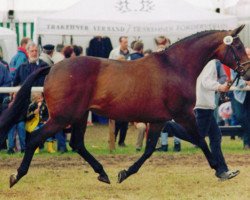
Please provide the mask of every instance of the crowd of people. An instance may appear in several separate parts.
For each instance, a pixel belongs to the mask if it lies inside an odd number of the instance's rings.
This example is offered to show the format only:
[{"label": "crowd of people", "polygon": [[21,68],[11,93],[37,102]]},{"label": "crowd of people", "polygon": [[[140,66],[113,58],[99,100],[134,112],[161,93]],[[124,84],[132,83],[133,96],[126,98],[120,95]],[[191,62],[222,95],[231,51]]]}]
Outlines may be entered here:
[{"label": "crowd of people", "polygon": [[[41,53],[38,45],[33,42],[30,38],[23,38],[17,51],[16,55],[14,55],[9,64],[1,57],[0,64],[1,75],[0,80],[0,87],[21,86],[30,74],[36,70],[43,67],[52,66],[66,58],[78,56],[82,54],[82,47],[74,45],[72,46],[65,46],[60,44],[56,46],[49,44],[42,46]],[[18,151],[24,152],[25,150],[27,140],[31,132],[39,128],[45,124],[48,118],[48,110],[42,93],[33,93],[32,96],[29,108],[26,115],[21,116],[17,123],[8,131],[8,138],[6,142],[0,149],[7,149],[7,154],[12,154]],[[53,154],[56,150],[54,146],[54,141],[57,140],[57,151],[62,153],[67,152],[66,139],[66,130],[62,130],[55,135],[55,138],[49,138],[47,141],[47,151]],[[12,104],[16,97],[16,93],[12,93],[8,94],[0,94],[1,112],[2,112]],[[43,86],[44,78],[39,78],[34,84],[34,86]],[[44,144],[41,144],[39,148],[44,148]],[[40,151],[37,148],[37,153]]]},{"label": "crowd of people", "polygon": [[[233,113],[225,119],[223,115],[214,114],[213,110],[217,108],[221,102],[219,100],[219,92],[227,92],[226,86],[226,82],[234,78],[235,74],[217,60],[208,63],[209,69],[206,66],[200,76],[205,76],[202,78],[198,78],[197,83],[200,89],[197,93],[197,100],[195,108],[195,114],[197,122],[201,129],[206,129],[203,134],[210,134],[210,130],[216,130],[218,138],[211,138],[214,142],[216,150],[220,142],[221,134],[217,127],[218,124],[223,124],[231,125],[240,124],[244,130],[243,139],[243,146],[245,150],[250,150],[250,130],[249,126],[250,102],[249,103],[250,96],[249,92],[243,91],[234,91],[229,94],[231,101]],[[18,86],[22,85],[29,75],[36,70],[43,67],[51,66],[67,58],[83,55],[83,47],[75,45],[66,46],[59,44],[56,46],[49,44],[42,46],[41,53],[38,45],[28,38],[23,38],[16,54],[12,58],[10,63],[6,63],[0,55],[0,87],[13,86]],[[127,37],[123,36],[119,38],[119,46],[113,49],[109,38],[94,37],[90,42],[90,45],[86,52],[87,55],[103,57],[107,57],[110,59],[132,61],[149,55],[153,52],[159,52],[165,50],[171,45],[171,41],[165,36],[160,36],[155,38],[156,50],[144,49],[143,41],[135,40],[129,45]],[[45,124],[48,118],[48,112],[44,98],[42,93],[33,93],[30,105],[26,115],[20,117],[17,123],[9,130],[7,142],[0,149],[8,148],[7,153],[12,154],[18,151],[24,152],[27,139],[32,132]],[[118,146],[122,148],[126,147],[125,143],[128,127],[131,122],[121,121],[116,121],[109,119],[109,143],[111,152],[115,149],[115,143],[117,139]],[[56,134],[55,138],[48,138],[46,147],[49,153],[55,152],[54,141],[57,140],[57,150],[61,152],[67,152],[66,139],[66,131],[62,130]],[[132,122],[138,132],[137,139],[135,142],[135,151],[141,151],[143,146],[143,141],[147,134],[149,124],[141,122]],[[167,127],[164,127],[158,142],[156,150],[163,152],[168,151],[168,136],[174,133],[168,133]],[[16,93],[9,94],[0,94],[1,113],[12,104],[15,98]],[[174,136],[174,141],[173,150],[177,152],[181,151],[181,140]],[[200,119],[201,114],[207,116],[206,122],[211,121],[208,128]],[[240,80],[237,86],[241,88],[250,85],[250,83],[242,80]],[[44,78],[36,80],[34,86],[43,86]],[[204,101],[208,101],[209,112],[203,107]],[[38,153],[40,148],[45,148],[43,144],[35,151]],[[246,49],[246,51],[250,59],[250,49]],[[215,115],[215,122],[210,116]],[[213,97],[211,91],[216,91]],[[213,76],[214,80],[209,80]],[[222,160],[225,158],[218,158]]]}]

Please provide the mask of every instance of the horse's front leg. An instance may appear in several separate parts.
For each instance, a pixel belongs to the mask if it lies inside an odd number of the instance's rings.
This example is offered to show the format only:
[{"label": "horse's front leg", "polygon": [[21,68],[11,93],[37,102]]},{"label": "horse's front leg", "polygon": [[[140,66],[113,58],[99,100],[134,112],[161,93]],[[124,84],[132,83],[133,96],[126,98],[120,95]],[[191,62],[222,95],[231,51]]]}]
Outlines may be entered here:
[{"label": "horse's front leg", "polygon": [[155,150],[156,145],[162,129],[164,125],[164,123],[153,123],[155,124],[150,124],[150,126],[147,141],[145,150],[143,154],[132,166],[127,169],[129,170],[123,170],[118,173],[118,183],[120,183],[122,182],[131,175],[136,173],[147,159],[152,155]]},{"label": "horse's front leg", "polygon": [[81,120],[72,124],[72,133],[71,147],[75,149],[81,157],[85,159],[90,165],[94,170],[95,172],[99,174],[98,179],[99,181],[110,184],[110,181],[108,176],[104,170],[103,167],[100,162],[95,159],[94,156],[92,156],[86,148],[84,144],[84,134],[85,136],[87,122],[88,112],[85,115],[85,116],[84,120]]}]

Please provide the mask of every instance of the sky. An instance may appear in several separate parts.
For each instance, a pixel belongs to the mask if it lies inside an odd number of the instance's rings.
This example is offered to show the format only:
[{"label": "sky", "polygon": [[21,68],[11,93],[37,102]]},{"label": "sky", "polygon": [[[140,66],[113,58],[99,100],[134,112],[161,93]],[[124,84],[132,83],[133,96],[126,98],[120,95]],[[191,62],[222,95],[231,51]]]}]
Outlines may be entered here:
[{"label": "sky", "polygon": [[62,10],[67,8],[73,5],[79,1],[80,0],[0,0],[0,11],[12,10],[23,11],[23,10],[27,11],[46,10],[44,11],[53,10]]},{"label": "sky", "polygon": [[[45,11],[52,10],[62,10],[67,8],[73,5],[79,1],[82,1],[80,0],[0,0],[0,11],[13,10],[23,11],[24,10],[28,11],[43,10],[47,10]],[[196,6],[207,9],[213,10],[220,5],[224,5],[229,6],[235,5],[239,0],[184,0]]]}]

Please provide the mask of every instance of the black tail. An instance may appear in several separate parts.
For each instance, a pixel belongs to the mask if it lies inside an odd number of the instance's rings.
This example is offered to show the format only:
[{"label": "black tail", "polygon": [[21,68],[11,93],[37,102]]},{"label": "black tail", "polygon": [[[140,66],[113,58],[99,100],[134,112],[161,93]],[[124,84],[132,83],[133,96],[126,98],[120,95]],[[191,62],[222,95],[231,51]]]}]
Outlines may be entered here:
[{"label": "black tail", "polygon": [[37,79],[48,74],[50,70],[50,67],[44,67],[42,68],[37,70],[30,75],[23,84],[19,91],[18,92],[14,101],[12,105],[1,114],[0,119],[0,146],[7,136],[8,132],[9,129],[17,122],[21,115],[22,115],[26,114],[28,107],[30,103],[31,89],[34,82]]}]

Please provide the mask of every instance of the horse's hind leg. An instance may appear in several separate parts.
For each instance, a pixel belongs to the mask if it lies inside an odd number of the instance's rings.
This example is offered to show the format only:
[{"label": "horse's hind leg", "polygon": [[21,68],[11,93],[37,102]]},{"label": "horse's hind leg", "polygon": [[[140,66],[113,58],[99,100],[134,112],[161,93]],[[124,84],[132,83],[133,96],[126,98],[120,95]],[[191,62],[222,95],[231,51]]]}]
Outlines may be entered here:
[{"label": "horse's hind leg", "polygon": [[44,126],[37,130],[31,133],[30,138],[26,146],[25,154],[20,166],[17,171],[17,174],[12,174],[10,177],[10,187],[14,186],[23,176],[27,174],[30,164],[34,154],[35,150],[39,145],[41,142],[45,142],[46,139],[53,136],[54,135],[63,128],[63,126],[54,122],[53,120],[49,120]]},{"label": "horse's hind leg", "polygon": [[95,172],[99,174],[98,180],[106,183],[110,184],[110,181],[105,171],[104,170],[102,165],[89,153],[84,144],[84,137],[86,129],[87,122],[88,112],[87,112],[84,117],[84,119],[73,124],[72,125],[72,133],[71,144],[70,142],[71,147],[75,149],[79,154],[83,158],[89,163],[94,170]]},{"label": "horse's hind leg", "polygon": [[127,170],[123,170],[119,172],[118,177],[118,183],[120,183],[130,176],[131,175],[137,172],[146,160],[152,155],[155,150],[156,145],[161,131],[163,127],[164,123],[159,123],[155,124],[150,124],[150,127],[146,145],[145,151],[141,157]]},{"label": "horse's hind leg", "polygon": [[[185,120],[185,123],[182,123],[185,125],[186,122],[188,122],[186,126],[184,127],[188,130],[185,130],[182,126],[177,123],[173,121],[169,121],[165,123],[164,130],[171,133],[175,136],[181,139],[189,142],[193,144],[198,146],[203,152],[209,164],[212,169],[216,169],[217,167],[217,165],[215,161],[204,137],[201,137],[198,133],[194,119],[189,121]],[[190,115],[191,119],[193,118]]]}]

